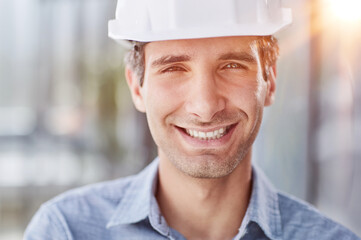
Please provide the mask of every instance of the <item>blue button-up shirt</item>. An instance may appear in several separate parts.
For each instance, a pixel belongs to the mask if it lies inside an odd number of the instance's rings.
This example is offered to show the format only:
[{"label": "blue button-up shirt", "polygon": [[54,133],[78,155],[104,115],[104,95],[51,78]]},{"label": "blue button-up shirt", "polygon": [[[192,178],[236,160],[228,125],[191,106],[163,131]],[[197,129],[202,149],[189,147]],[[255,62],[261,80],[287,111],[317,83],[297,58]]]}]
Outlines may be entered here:
[{"label": "blue button-up shirt", "polygon": [[[70,191],[55,198],[44,204],[32,219],[24,235],[25,240],[46,240],[50,239],[63,240],[95,240],[122,239],[126,240],[159,239],[185,239],[181,234],[168,226],[161,213],[154,194],[157,182],[158,158],[137,175],[109,182],[93,185]],[[317,239],[354,240],[361,239],[345,228],[322,215],[310,205],[276,191],[263,174],[258,168],[253,167],[251,199],[238,233],[233,239],[259,239],[294,240]]]}]

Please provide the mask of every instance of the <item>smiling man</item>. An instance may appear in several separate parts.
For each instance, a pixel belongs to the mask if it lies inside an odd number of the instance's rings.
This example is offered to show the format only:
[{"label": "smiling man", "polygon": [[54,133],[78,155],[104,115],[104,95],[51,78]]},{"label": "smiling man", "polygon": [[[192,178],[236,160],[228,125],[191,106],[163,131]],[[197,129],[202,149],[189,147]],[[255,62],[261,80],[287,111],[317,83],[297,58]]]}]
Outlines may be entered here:
[{"label": "smiling man", "polygon": [[144,47],[144,60],[145,64],[144,83],[140,86],[138,81],[139,77],[128,68],[127,77],[137,109],[146,113],[150,129],[159,152],[159,180],[156,195],[162,213],[169,225],[181,233],[188,239],[231,239],[236,236],[246,211],[251,191],[251,147],[255,139],[261,122],[263,107],[272,103],[275,86],[274,78],[263,79],[257,44],[259,37],[223,37],[186,40],[174,40],[148,43]]},{"label": "smiling man", "polygon": [[348,230],[322,215],[309,205],[275,190],[259,169],[252,166],[252,147],[262,120],[263,109],[273,103],[275,91],[276,62],[278,54],[278,44],[272,34],[290,23],[289,11],[281,8],[280,1],[230,0],[118,0],[117,19],[109,23],[109,36],[131,47],[126,58],[126,77],[136,109],[146,114],[150,130],[158,149],[158,157],[145,169],[137,175],[115,181],[89,186],[66,193],[44,204],[27,228],[24,239],[221,239],[338,239],[360,239]]},{"label": "smiling man", "polygon": [[175,167],[174,174],[180,172],[193,178],[217,178],[226,177],[232,173],[242,160],[249,162],[251,153],[249,149],[255,138],[261,121],[263,106],[271,104],[274,91],[274,79],[264,80],[261,74],[261,68],[256,50],[256,37],[229,37],[227,38],[210,38],[190,40],[178,40],[148,43],[144,48],[145,56],[145,63],[144,82],[141,88],[138,83],[138,78],[128,69],[127,79],[131,86],[131,90],[137,109],[146,113],[152,135],[159,149],[160,164],[161,170],[166,163],[167,172]]}]

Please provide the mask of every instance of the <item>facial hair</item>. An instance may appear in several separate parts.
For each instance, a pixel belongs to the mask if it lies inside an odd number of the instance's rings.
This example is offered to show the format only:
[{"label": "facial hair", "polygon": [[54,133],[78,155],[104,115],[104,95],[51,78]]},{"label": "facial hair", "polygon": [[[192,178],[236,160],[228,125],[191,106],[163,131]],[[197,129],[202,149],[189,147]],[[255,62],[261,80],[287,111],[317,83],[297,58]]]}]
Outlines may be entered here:
[{"label": "facial hair", "polygon": [[[208,148],[200,151],[196,156],[188,156],[180,151],[173,143],[169,142],[161,143],[161,148],[159,148],[159,154],[160,156],[164,155],[178,170],[189,176],[196,178],[220,178],[231,174],[244,158],[251,148],[259,129],[262,117],[262,109],[256,114],[257,116],[251,129],[247,132],[244,131],[249,116],[242,111],[228,113],[224,111],[219,113],[218,112],[210,122],[202,122],[192,117],[182,118],[173,115],[167,118],[167,122],[180,126],[207,127],[226,125],[237,123],[237,128],[241,128],[243,136],[233,136],[239,140],[231,143],[236,146],[233,146],[231,151],[219,153],[217,149],[212,149]],[[232,134],[239,134],[237,131]]]}]

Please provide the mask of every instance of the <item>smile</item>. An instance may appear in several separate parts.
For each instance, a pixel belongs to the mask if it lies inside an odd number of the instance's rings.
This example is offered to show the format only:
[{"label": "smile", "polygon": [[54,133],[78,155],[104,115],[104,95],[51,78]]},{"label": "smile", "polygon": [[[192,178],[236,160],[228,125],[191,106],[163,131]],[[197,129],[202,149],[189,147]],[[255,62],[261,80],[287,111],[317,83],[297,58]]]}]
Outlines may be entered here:
[{"label": "smile", "polygon": [[200,131],[189,129],[184,129],[187,134],[192,137],[197,139],[204,140],[213,140],[218,139],[222,137],[228,133],[228,131],[232,126],[231,124],[230,126],[224,127],[222,127],[213,131],[203,132],[205,131]]}]

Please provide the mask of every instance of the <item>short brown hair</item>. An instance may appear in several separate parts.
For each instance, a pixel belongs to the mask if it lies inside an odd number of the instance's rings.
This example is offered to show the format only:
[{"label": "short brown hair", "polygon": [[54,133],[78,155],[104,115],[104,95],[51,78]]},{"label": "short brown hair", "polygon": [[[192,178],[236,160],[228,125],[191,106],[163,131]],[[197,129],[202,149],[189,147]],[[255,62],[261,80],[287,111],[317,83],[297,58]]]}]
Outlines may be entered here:
[{"label": "short brown hair", "polygon": [[[257,38],[257,46],[258,52],[261,62],[261,67],[263,70],[263,75],[264,79],[267,79],[269,72],[269,67],[275,64],[278,58],[279,54],[279,49],[278,42],[276,38],[272,36],[261,36]],[[132,41],[133,47],[126,53],[125,58],[125,62],[137,76],[139,78],[139,82],[140,86],[143,84],[144,78],[145,65],[144,52],[144,48],[147,42],[142,42]]]}]

